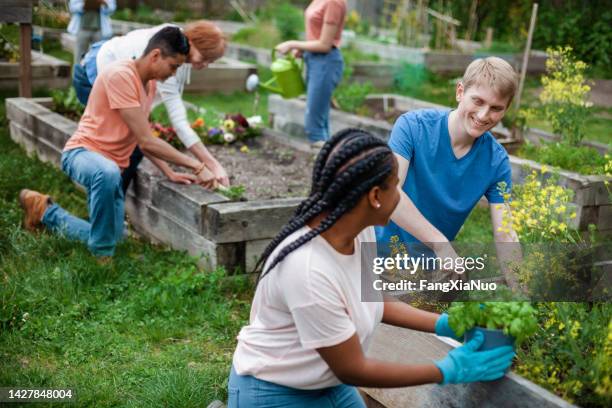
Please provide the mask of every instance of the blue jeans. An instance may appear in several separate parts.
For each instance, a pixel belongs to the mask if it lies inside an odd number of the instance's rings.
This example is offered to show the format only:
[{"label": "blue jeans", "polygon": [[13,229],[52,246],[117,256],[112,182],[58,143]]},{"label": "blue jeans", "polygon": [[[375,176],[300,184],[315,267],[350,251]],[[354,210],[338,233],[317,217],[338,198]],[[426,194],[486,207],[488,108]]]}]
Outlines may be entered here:
[{"label": "blue jeans", "polygon": [[63,153],[61,159],[62,170],[74,181],[86,188],[88,200],[89,222],[76,217],[54,203],[48,207],[43,216],[42,223],[52,232],[63,235],[69,239],[84,242],[95,256],[113,256],[116,244],[123,236],[124,224],[124,194],[122,188],[121,172],[117,164],[98,153],[81,148],[76,148]]},{"label": "blue jeans", "polygon": [[73,85],[75,89],[78,100],[84,105],[86,105],[94,83],[98,73],[97,70],[97,55],[101,47],[107,40],[103,40],[92,44],[88,51],[83,58],[81,62],[74,65],[73,80]]},{"label": "blue jeans", "polygon": [[328,388],[313,390],[304,390],[283,386],[247,375],[242,376],[237,374],[232,366],[228,384],[228,408],[308,408],[312,407],[321,408],[366,408],[365,404],[355,387],[342,384]]},{"label": "blue jeans", "polygon": [[306,79],[307,93],[307,107],[305,115],[305,129],[307,137],[312,142],[329,140],[329,115],[332,95],[334,90],[342,78],[344,62],[340,52],[337,48],[333,48],[329,53],[320,53],[304,52],[304,58],[307,69]]}]

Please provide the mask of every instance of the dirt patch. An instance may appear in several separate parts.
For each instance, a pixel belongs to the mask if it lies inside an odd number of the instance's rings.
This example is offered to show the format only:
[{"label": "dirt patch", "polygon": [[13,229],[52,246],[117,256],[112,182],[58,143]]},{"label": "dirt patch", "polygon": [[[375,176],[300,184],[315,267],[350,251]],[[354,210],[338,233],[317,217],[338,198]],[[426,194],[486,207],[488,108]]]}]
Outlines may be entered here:
[{"label": "dirt patch", "polygon": [[298,151],[292,148],[273,141],[264,136],[262,136],[243,143],[228,146],[212,145],[206,145],[212,155],[224,166],[230,177],[231,185],[244,185],[246,189],[244,196],[249,200],[295,197],[306,197],[309,192],[313,165],[315,157],[313,154]]}]

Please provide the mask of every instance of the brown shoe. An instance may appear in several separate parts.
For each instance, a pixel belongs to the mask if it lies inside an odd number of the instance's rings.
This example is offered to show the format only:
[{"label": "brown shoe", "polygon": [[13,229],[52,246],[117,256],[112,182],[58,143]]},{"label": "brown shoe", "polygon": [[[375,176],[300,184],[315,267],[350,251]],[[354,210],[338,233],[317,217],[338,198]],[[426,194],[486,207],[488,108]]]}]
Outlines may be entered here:
[{"label": "brown shoe", "polygon": [[26,189],[22,189],[19,194],[19,201],[21,206],[25,212],[23,223],[24,228],[30,231],[34,231],[42,225],[42,218],[50,202],[50,197],[35,191]]}]

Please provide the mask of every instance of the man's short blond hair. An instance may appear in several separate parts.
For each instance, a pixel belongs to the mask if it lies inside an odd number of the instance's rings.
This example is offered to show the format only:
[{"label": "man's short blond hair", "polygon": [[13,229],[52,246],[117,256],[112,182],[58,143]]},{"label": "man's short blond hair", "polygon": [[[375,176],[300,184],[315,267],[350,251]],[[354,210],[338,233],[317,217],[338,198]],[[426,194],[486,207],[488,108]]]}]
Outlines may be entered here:
[{"label": "man's short blond hair", "polygon": [[509,98],[508,106],[517,92],[518,84],[518,75],[511,65],[506,61],[498,57],[488,57],[486,58],[480,58],[473,61],[467,67],[462,79],[464,90],[474,86],[485,86],[493,89],[497,94],[503,98]]}]

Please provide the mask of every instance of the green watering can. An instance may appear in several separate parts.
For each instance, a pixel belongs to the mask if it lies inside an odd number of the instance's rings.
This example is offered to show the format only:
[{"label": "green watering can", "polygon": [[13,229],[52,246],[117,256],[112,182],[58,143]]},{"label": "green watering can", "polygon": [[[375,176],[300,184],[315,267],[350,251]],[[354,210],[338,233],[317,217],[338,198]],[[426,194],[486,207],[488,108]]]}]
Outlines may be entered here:
[{"label": "green watering can", "polygon": [[[246,87],[248,91],[252,91],[258,86],[268,90],[271,92],[279,94],[286,99],[294,98],[299,96],[305,92],[305,85],[302,77],[303,65],[303,61],[298,63],[291,53],[276,59],[276,50],[272,49],[272,63],[270,68],[274,77],[264,83],[259,83],[259,79],[256,74],[252,74],[247,78]],[[277,87],[271,85],[276,81]]]}]

